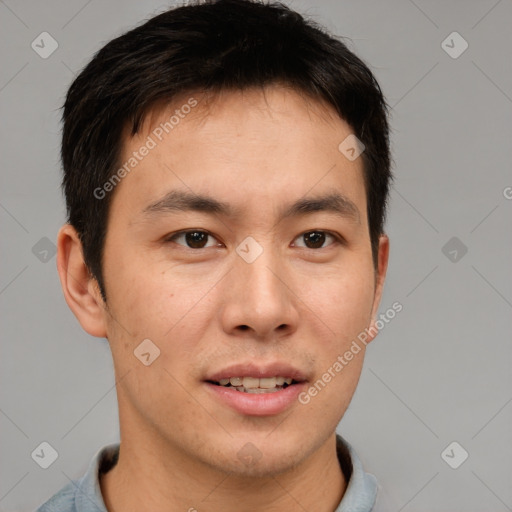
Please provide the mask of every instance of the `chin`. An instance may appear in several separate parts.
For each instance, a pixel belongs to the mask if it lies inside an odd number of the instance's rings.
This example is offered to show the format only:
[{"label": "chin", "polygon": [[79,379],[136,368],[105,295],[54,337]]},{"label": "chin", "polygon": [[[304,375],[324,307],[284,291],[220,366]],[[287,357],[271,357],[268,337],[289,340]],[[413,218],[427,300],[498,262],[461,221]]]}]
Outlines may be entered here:
[{"label": "chin", "polygon": [[269,436],[268,432],[258,434],[250,434],[235,436],[231,438],[226,438],[224,444],[221,442],[215,443],[215,450],[209,451],[207,463],[219,471],[242,477],[262,478],[276,476],[292,469],[299,465],[308,455],[310,450],[304,444],[303,436],[297,432],[297,436]]}]

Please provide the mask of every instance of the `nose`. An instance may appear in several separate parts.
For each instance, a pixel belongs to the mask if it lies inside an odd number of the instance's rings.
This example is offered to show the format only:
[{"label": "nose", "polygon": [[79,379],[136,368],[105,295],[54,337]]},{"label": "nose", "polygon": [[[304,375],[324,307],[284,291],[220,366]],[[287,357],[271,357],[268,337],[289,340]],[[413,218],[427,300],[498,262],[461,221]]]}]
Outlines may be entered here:
[{"label": "nose", "polygon": [[300,301],[293,289],[292,277],[277,256],[272,254],[270,250],[266,250],[254,261],[250,263],[237,256],[234,263],[234,268],[229,273],[225,282],[225,301],[221,311],[221,322],[226,333],[233,335],[252,337],[264,341],[291,334],[297,329],[299,317],[298,305]]}]

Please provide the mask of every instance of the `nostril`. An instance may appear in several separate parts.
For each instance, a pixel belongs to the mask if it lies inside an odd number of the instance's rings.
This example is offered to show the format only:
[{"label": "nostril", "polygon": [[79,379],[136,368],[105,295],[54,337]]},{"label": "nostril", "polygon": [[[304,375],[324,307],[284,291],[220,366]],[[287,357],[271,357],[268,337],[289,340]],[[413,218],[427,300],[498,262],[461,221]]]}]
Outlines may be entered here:
[{"label": "nostril", "polygon": [[243,325],[239,326],[240,329],[244,331],[248,330],[249,328],[250,327],[246,325]]}]

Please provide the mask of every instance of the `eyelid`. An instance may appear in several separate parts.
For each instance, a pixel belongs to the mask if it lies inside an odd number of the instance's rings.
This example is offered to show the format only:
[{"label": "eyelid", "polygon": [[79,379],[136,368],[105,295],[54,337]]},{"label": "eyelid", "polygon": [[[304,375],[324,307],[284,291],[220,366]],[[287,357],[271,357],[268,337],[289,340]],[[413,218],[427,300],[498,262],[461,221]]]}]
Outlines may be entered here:
[{"label": "eyelid", "polygon": [[[317,233],[322,233],[326,235],[331,236],[338,244],[345,245],[345,239],[340,235],[338,233],[327,230],[321,229],[308,229],[297,236],[294,241],[299,238],[304,236],[305,234],[314,232]],[[312,249],[305,246],[300,246],[301,249],[308,249],[314,251],[318,251],[322,249],[326,249],[334,244],[334,242],[324,247],[321,247],[317,249]]]},{"label": "eyelid", "polygon": [[[174,241],[178,236],[185,235],[188,233],[195,232],[203,233],[219,242],[216,236],[204,229],[193,229],[182,230],[171,234],[164,237],[164,242],[173,242],[185,249],[189,249],[195,252],[205,249],[211,248],[212,246],[195,249],[183,244],[180,244]],[[322,233],[332,237],[335,242],[328,245],[327,246],[314,249],[303,246],[296,246],[302,249],[308,249],[314,251],[318,251],[321,249],[325,249],[337,242],[342,245],[346,243],[345,239],[340,235],[338,233],[327,230],[319,229],[309,229],[304,231],[295,237],[293,241],[294,241],[306,234],[314,232],[318,233]],[[217,245],[213,247],[219,247]]]},{"label": "eyelid", "polygon": [[174,241],[174,239],[182,235],[186,235],[186,234],[195,232],[207,234],[206,235],[218,241],[217,237],[208,231],[203,229],[195,229],[191,228],[193,229],[188,229],[179,231],[165,236],[163,240],[165,242],[175,242],[178,246],[197,252],[202,249],[211,248],[213,246],[195,249],[183,244],[180,244]]}]

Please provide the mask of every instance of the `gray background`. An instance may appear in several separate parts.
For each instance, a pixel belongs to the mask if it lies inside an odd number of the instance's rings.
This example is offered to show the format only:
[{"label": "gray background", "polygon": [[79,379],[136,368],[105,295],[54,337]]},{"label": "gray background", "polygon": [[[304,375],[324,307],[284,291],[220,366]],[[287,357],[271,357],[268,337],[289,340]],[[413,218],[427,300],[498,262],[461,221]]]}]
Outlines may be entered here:
[{"label": "gray background", "polygon": [[[336,34],[352,38],[351,48],[371,65],[391,106],[396,181],[392,193],[387,229],[391,239],[391,260],[381,312],[399,300],[404,308],[369,347],[366,364],[354,399],[338,430],[355,446],[367,470],[377,475],[392,511],[512,511],[511,466],[512,385],[510,368],[512,315],[510,218],[512,207],[512,174],[510,170],[512,158],[512,4],[511,0],[453,1],[399,0],[387,1],[294,1],[287,4],[310,16]],[[0,0],[1,74],[0,83],[2,179],[0,210],[3,243],[0,297],[3,320],[0,401],[1,454],[0,503],[1,511],[30,511],[64,485],[83,474],[92,456],[101,446],[118,440],[117,406],[111,357],[107,342],[85,335],[62,298],[51,243],[65,218],[60,186],[59,146],[60,142],[59,109],[72,78],[104,43],[169,5],[156,1],[28,1]],[[59,458],[45,471],[35,463],[30,454],[44,440],[58,450]],[[457,441],[470,455],[458,469],[452,469],[440,455],[452,441]],[[60,47],[44,60],[30,46],[42,31],[50,32]],[[440,44],[455,30],[470,44],[458,58],[451,58]],[[447,41],[454,52],[461,49],[461,40]],[[450,453],[452,462],[460,457],[460,447]],[[443,247],[454,236],[458,246]]]}]

